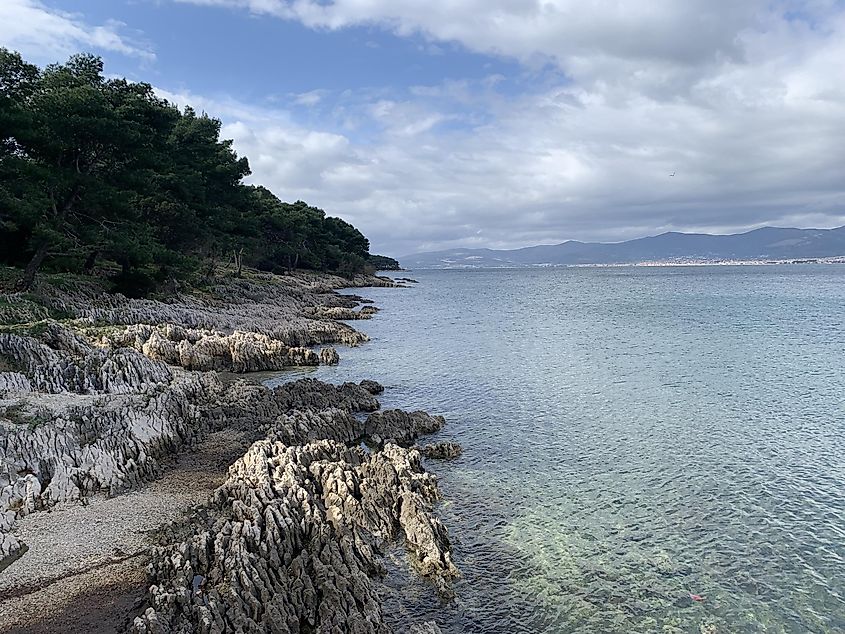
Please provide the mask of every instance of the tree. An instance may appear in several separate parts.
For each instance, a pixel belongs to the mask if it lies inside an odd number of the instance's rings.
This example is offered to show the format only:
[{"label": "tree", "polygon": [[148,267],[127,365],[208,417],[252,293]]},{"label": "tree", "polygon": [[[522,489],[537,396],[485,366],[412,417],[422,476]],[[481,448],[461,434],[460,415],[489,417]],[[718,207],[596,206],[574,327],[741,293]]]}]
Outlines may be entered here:
[{"label": "tree", "polygon": [[302,201],[284,203],[267,189],[242,183],[250,171],[247,159],[236,154],[231,140],[220,139],[221,121],[187,107],[183,111],[157,96],[149,84],[104,78],[102,60],[90,55],[78,55],[42,70],[24,61],[20,55],[0,48],[0,262],[24,268],[18,287],[28,289],[42,265],[94,275],[99,262],[118,272],[110,276],[116,290],[137,296],[204,271],[207,278],[213,275],[218,261],[233,260],[238,276],[246,265],[279,272],[299,267],[355,273],[367,265],[369,241],[350,224]]},{"label": "tree", "polygon": [[[53,65],[36,74],[25,72],[27,83],[10,92],[5,103],[12,125],[4,131],[4,147],[12,146],[14,150],[3,154],[3,195],[17,228],[27,235],[31,254],[19,283],[21,289],[29,288],[50,250],[78,247],[82,243],[91,243],[112,233],[115,226],[132,219],[125,184],[143,164],[146,145],[153,132],[145,118],[145,107],[153,93],[148,85],[104,80],[102,73],[102,60],[89,55],[76,55],[63,65]],[[1,61],[9,64],[16,76],[17,61],[6,54]]]}]

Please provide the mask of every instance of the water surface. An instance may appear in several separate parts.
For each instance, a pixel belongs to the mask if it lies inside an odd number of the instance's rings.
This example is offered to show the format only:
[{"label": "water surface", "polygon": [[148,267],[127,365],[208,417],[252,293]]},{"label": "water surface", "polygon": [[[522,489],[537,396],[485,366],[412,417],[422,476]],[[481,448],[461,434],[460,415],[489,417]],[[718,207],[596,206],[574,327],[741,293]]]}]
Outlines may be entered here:
[{"label": "water surface", "polygon": [[[395,573],[389,581],[397,590],[387,603],[398,632],[409,623],[434,618],[444,632],[697,632],[845,632],[845,266],[775,266],[767,267],[610,268],[411,272],[420,283],[408,289],[364,289],[382,310],[373,320],[353,323],[373,340],[357,349],[340,348],[342,364],[307,373],[330,382],[373,378],[388,386],[382,404],[445,414],[448,425],[436,438],[458,440],[465,449],[461,460],[427,464],[439,476],[444,503],[439,510],[449,528],[462,578],[456,585],[457,600],[441,606],[424,584]],[[409,593],[424,605],[422,612],[409,614],[402,593]],[[276,381],[299,377],[303,372],[286,372]]]}]

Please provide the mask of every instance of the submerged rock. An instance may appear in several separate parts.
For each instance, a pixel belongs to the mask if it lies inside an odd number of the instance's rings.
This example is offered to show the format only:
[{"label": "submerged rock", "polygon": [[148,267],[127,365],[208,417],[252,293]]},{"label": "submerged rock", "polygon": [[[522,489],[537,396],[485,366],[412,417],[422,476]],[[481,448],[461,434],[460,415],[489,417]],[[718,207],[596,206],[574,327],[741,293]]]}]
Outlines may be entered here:
[{"label": "submerged rock", "polygon": [[421,449],[421,453],[428,458],[437,459],[445,459],[447,460],[456,458],[462,455],[462,448],[458,443],[452,442],[437,442],[439,443],[427,444]]},{"label": "submerged rock", "polygon": [[374,395],[378,395],[384,392],[384,387],[376,381],[364,379],[358,384],[363,388],[369,392]]},{"label": "submerged rock", "polygon": [[442,416],[433,416],[423,411],[408,412],[395,409],[375,412],[366,419],[365,433],[375,444],[380,445],[387,442],[393,442],[400,445],[411,446],[421,434],[430,434],[440,430],[446,422]]}]

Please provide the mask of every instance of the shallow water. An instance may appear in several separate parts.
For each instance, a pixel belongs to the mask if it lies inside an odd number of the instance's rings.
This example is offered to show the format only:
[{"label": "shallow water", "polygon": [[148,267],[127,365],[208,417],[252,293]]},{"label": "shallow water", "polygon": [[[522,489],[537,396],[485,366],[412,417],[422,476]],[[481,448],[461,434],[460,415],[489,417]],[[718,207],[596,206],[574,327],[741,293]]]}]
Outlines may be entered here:
[{"label": "shallow water", "polygon": [[[341,349],[341,366],[284,373],[277,381],[308,375],[334,382],[372,377],[388,386],[382,404],[445,414],[449,424],[437,437],[461,442],[465,455],[457,461],[428,463],[439,476],[444,503],[439,510],[449,528],[463,578],[456,584],[457,600],[441,606],[426,586],[395,572],[389,582],[398,590],[386,602],[399,632],[408,623],[434,618],[444,632],[768,632],[845,632],[845,266],[775,266],[765,267],[609,268],[473,271],[413,271],[420,284],[407,289],[363,289],[382,310],[373,320],[353,323],[373,340],[357,349]],[[424,611],[407,615],[401,589],[410,592]]]}]

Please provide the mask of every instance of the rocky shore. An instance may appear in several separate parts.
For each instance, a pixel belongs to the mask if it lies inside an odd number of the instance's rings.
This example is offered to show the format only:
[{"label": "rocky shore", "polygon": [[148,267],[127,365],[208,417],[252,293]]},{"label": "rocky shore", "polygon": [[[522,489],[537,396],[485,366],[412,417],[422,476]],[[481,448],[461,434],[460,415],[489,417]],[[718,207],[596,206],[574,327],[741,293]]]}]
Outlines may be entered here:
[{"label": "rocky shore", "polygon": [[[423,412],[381,411],[377,396],[384,388],[372,381],[334,386],[308,378],[271,389],[246,379],[226,383],[217,371],[241,373],[339,362],[333,344],[358,345],[367,337],[339,320],[368,319],[378,310],[359,297],[336,294],[334,288],[396,284],[388,279],[371,276],[349,279],[302,273],[279,277],[251,272],[244,278],[230,277],[201,292],[178,294],[164,300],[138,300],[106,294],[93,282],[45,281],[29,294],[0,295],[0,598],[0,631],[261,632],[390,632],[379,598],[379,579],[386,573],[380,555],[389,544],[403,540],[415,570],[443,597],[451,596],[451,581],[458,576],[446,529],[436,516],[437,479],[423,469],[416,440],[443,427],[443,419]],[[449,458],[461,454],[456,445],[436,444],[422,450],[430,457]],[[429,622],[419,631],[438,631]]]}]

